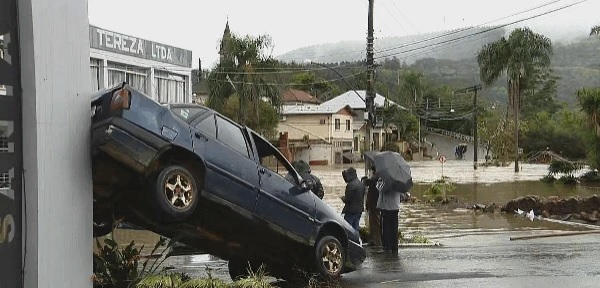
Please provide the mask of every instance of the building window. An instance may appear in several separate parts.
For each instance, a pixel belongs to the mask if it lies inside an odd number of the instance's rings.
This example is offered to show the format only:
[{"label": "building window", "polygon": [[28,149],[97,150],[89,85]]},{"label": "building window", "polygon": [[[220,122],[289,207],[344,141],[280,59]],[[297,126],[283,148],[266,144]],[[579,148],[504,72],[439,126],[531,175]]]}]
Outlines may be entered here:
[{"label": "building window", "polygon": [[170,73],[166,71],[156,70],[155,72],[156,88],[156,92],[158,102],[163,103],[186,103],[190,101],[188,101],[186,85],[187,81],[187,77],[176,74]]},{"label": "building window", "polygon": [[351,126],[349,118],[347,121],[346,119],[346,131],[350,131],[351,130]]},{"label": "building window", "polygon": [[320,122],[318,122],[322,125],[326,124],[326,119],[320,119]]},{"label": "building window", "polygon": [[111,87],[120,83],[125,82],[144,93],[147,93],[146,87],[147,75],[147,69],[140,68],[121,64],[110,62],[108,62],[108,86]]},{"label": "building window", "polygon": [[5,173],[0,173],[0,190],[10,188],[11,183],[11,180],[8,172],[3,172]]},{"label": "building window", "polygon": [[96,59],[90,59],[90,65],[92,92],[96,92],[96,91],[100,90],[100,81],[101,83],[100,76],[100,70],[101,72],[100,65],[100,60]]},{"label": "building window", "polygon": [[340,130],[340,125],[341,127],[340,123],[340,119],[335,119],[335,129],[336,131]]},{"label": "building window", "polygon": [[8,138],[6,137],[1,137],[0,135],[0,153],[7,153],[11,151],[9,151]]}]

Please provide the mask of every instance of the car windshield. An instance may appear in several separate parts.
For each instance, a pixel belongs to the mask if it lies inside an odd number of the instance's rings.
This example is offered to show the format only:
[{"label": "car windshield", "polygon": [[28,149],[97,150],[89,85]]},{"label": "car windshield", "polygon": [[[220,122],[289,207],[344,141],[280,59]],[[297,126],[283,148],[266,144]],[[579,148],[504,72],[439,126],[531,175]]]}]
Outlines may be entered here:
[{"label": "car windshield", "polygon": [[187,122],[199,115],[204,113],[208,110],[202,107],[179,106],[178,106],[173,106],[170,110],[177,116]]}]

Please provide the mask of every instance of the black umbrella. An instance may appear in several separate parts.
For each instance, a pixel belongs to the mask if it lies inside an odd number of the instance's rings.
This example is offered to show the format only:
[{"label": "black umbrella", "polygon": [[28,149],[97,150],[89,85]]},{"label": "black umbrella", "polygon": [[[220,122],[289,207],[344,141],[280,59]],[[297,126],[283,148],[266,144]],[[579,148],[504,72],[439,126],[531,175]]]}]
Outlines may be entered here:
[{"label": "black umbrella", "polygon": [[409,191],[413,184],[410,167],[403,157],[398,152],[384,151],[373,156],[373,161],[378,175],[383,181],[383,185],[380,190],[385,193],[392,192],[404,193]]}]

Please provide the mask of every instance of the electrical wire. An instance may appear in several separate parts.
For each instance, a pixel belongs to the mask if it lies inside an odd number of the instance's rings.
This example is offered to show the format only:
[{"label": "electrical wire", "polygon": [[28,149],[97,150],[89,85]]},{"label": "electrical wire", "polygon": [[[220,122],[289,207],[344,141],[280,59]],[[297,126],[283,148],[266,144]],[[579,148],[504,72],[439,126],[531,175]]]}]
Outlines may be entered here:
[{"label": "electrical wire", "polygon": [[491,31],[499,29],[522,22],[543,16],[574,6],[582,3],[588,0],[582,0],[577,2],[570,4],[548,11],[532,16],[528,17],[518,20],[490,28],[467,35],[462,36],[455,38],[446,40],[436,43],[421,47],[413,48],[411,49],[375,57],[375,59],[380,59],[407,53],[424,49],[431,47],[438,46],[443,44],[455,42],[460,40],[474,36],[483,34]]},{"label": "electrical wire", "polygon": [[555,0],[544,4],[507,16],[490,21],[471,27],[456,30],[417,41],[404,44],[393,47],[390,47],[379,50],[378,52],[382,53],[423,43],[460,33],[466,31],[478,28],[485,25],[488,25],[495,22],[516,16],[554,4],[564,0]]},{"label": "electrical wire", "polygon": [[[489,21],[472,27],[464,28],[456,30],[450,32],[420,40],[411,42],[397,46],[385,47],[380,48],[374,47],[374,53],[382,53],[418,44],[426,42],[448,36],[456,34],[461,32],[470,30],[478,28],[481,26],[488,25],[492,23],[523,14],[529,12],[563,1],[564,0],[555,0],[534,7],[506,16]],[[366,46],[365,48],[357,51],[340,53],[334,53],[323,55],[322,54],[321,58],[329,56],[343,56],[360,53],[366,52]],[[308,52],[299,55],[304,55],[307,57],[314,54],[310,52]],[[291,58],[294,59],[305,59],[303,57]]]}]

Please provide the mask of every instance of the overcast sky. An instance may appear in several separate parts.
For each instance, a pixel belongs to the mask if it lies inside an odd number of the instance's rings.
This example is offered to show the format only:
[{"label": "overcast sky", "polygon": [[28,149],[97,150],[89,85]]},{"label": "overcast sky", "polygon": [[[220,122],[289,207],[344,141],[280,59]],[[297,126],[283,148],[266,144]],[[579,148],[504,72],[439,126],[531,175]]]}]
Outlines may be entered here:
[{"label": "overcast sky", "polygon": [[[301,1],[283,0],[160,0],[88,0],[90,24],[118,32],[191,50],[197,67],[197,59],[202,58],[203,68],[208,68],[218,59],[218,43],[228,18],[232,32],[242,35],[248,34],[253,35],[269,34],[274,40],[273,56],[279,55],[297,48],[317,44],[338,42],[348,40],[366,40],[368,0],[305,0]],[[484,24],[502,24],[525,18],[577,2],[582,0],[424,0],[412,1],[390,0],[375,0],[375,37],[411,35]],[[586,36],[592,26],[600,23],[600,0],[589,0],[580,4],[523,23],[538,32],[553,38],[568,36]],[[549,5],[495,22],[490,22],[549,3]]]}]

